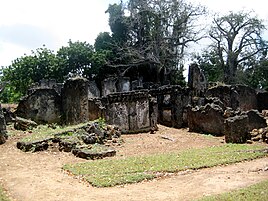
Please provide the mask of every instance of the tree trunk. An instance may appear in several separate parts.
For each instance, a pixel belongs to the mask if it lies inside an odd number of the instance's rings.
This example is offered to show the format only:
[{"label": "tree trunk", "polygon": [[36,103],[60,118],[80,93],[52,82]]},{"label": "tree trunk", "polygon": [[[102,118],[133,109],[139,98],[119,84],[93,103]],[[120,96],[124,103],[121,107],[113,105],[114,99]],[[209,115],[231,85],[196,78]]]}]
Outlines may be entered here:
[{"label": "tree trunk", "polygon": [[232,54],[231,52],[228,56],[227,60],[227,64],[224,69],[224,83],[227,84],[235,84],[236,82],[236,73],[238,64],[237,60],[237,56]]}]

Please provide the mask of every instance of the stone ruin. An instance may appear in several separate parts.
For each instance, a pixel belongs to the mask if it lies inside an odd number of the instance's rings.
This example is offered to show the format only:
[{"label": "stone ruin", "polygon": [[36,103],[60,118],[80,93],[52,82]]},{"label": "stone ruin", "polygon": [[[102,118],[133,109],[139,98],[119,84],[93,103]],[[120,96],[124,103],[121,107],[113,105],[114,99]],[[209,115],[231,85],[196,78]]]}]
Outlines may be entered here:
[{"label": "stone ruin", "polygon": [[17,116],[32,120],[38,123],[46,123],[77,124],[97,119],[101,117],[105,119],[108,124],[116,125],[125,133],[154,132],[157,128],[157,123],[177,128],[188,127],[190,131],[221,136],[225,135],[226,142],[243,143],[250,139],[250,134],[253,129],[259,129],[267,127],[265,119],[261,112],[268,109],[268,92],[258,92],[249,87],[241,85],[217,85],[210,88],[203,73],[197,65],[193,64],[189,69],[188,87],[184,88],[179,86],[175,86],[169,85],[157,87],[158,83],[142,83],[142,79],[134,80],[127,77],[111,77],[104,80],[101,85],[100,90],[94,81],[89,81],[83,78],[72,78],[68,80],[62,85],[53,83],[52,87],[48,84],[44,84],[29,90],[29,94],[19,103],[16,113]]}]

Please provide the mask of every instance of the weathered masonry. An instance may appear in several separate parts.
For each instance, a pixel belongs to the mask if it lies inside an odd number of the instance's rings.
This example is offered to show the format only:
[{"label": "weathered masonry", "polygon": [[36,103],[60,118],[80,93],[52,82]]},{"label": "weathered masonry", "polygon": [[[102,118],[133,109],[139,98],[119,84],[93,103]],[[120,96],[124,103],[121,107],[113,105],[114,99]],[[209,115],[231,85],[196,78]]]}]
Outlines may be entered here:
[{"label": "weathered masonry", "polygon": [[[133,133],[153,131],[157,129],[157,123],[178,128],[185,127],[189,127],[189,130],[202,133],[209,133],[215,135],[227,135],[227,140],[234,142],[244,142],[248,137],[250,129],[257,128],[266,127],[265,121],[259,112],[268,109],[268,93],[265,91],[257,91],[249,87],[241,85],[215,85],[210,88],[200,68],[196,65],[190,65],[188,87],[172,86],[173,85],[158,86],[157,83],[143,83],[142,79],[132,80],[127,77],[111,77],[104,80],[101,85],[102,89],[99,89],[95,82],[82,78],[77,77],[67,80],[64,85],[53,82],[46,82],[37,86],[30,90],[28,95],[19,104],[17,111],[17,115],[40,123],[53,123],[76,124],[101,118],[105,118],[108,124],[114,124],[121,128],[124,133]],[[248,126],[243,128],[239,126],[234,125],[238,122],[247,122]],[[228,134],[234,132],[240,134],[236,137],[230,137]],[[238,129],[229,132],[229,128]]]}]

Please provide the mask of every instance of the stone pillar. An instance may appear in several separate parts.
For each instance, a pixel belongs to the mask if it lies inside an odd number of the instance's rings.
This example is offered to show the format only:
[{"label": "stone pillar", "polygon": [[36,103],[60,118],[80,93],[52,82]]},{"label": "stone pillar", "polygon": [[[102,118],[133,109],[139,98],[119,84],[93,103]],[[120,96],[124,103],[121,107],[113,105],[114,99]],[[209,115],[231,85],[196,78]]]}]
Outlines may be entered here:
[{"label": "stone pillar", "polygon": [[80,77],[67,80],[64,86],[62,94],[63,112],[63,122],[67,124],[77,124],[85,122],[87,122],[89,117],[88,95],[88,80]]},{"label": "stone pillar", "polygon": [[191,90],[192,90],[192,96],[196,96],[201,97],[203,96],[207,88],[207,82],[205,76],[203,72],[198,66],[197,64],[191,64],[189,67],[188,81],[188,85]]}]

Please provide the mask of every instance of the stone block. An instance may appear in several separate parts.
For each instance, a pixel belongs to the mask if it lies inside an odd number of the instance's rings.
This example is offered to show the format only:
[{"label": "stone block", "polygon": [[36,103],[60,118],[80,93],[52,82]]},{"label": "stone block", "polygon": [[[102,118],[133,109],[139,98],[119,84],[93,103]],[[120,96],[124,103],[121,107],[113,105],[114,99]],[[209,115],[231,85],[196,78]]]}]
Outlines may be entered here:
[{"label": "stone block", "polygon": [[192,108],[190,107],[187,114],[188,120],[188,124],[189,130],[190,132],[194,132],[210,134],[217,136],[219,136],[223,135],[223,129],[224,121],[223,112],[222,108],[217,105],[213,104],[207,104],[204,106]]}]

